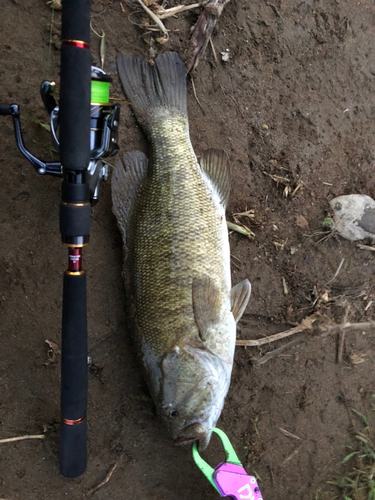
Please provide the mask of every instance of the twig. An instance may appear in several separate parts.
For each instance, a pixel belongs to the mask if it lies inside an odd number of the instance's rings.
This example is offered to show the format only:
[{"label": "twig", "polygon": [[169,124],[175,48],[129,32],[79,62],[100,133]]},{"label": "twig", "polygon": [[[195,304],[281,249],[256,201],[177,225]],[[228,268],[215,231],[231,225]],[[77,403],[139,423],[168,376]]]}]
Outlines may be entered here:
[{"label": "twig", "polygon": [[327,282],[325,286],[329,284],[330,283],[335,280],[335,279],[338,275],[345,261],[345,258],[343,258],[340,263],[338,267],[334,276]]},{"label": "twig", "polygon": [[244,212],[238,213],[232,213],[233,217],[236,217],[245,216],[249,218],[255,218],[255,210],[253,209],[249,209]]},{"label": "twig", "polygon": [[93,494],[106,484],[108,483],[116,469],[119,461],[122,457],[121,455],[120,459],[116,461],[116,462],[111,468],[107,474],[104,480],[96,486],[87,492],[86,495],[87,496],[93,495]]},{"label": "twig", "polygon": [[276,175],[273,175],[265,171],[263,171],[263,175],[264,174],[268,176],[277,183],[282,182],[280,183],[286,184],[290,184],[290,179]]},{"label": "twig", "polygon": [[[342,362],[344,347],[345,339],[345,335],[346,333],[344,329],[339,332],[338,339],[337,362],[337,363],[341,363]],[[347,323],[347,321],[349,313],[349,307],[347,307],[345,311],[345,315],[344,317],[343,324]]]},{"label": "twig", "polygon": [[296,449],[283,461],[281,465],[283,465],[293,458],[298,452],[299,450],[299,448]]},{"label": "twig", "polygon": [[256,364],[260,365],[264,364],[272,358],[277,356],[283,352],[283,351],[296,346],[301,343],[306,341],[306,337],[300,337],[302,338],[295,339],[279,348],[269,352],[258,360],[257,359]]},{"label": "twig", "polygon": [[237,262],[232,262],[235,267],[239,270],[241,270],[241,266],[236,263]]},{"label": "twig", "polygon": [[283,289],[284,295],[287,295],[289,293],[286,281],[284,277],[282,277]]},{"label": "twig", "polygon": [[243,263],[239,258],[232,254],[229,255],[238,261],[238,262],[242,264]]},{"label": "twig", "polygon": [[237,346],[258,346],[271,343],[276,341],[302,332],[308,329],[312,329],[313,324],[320,316],[316,314],[312,315],[302,320],[300,324],[290,329],[270,336],[262,339],[237,340],[236,343]]},{"label": "twig", "polygon": [[222,13],[223,9],[230,0],[209,0],[205,5],[205,7],[196,24],[190,40],[190,56],[187,63],[187,72],[189,73],[196,68],[205,51],[210,38],[217,21]]},{"label": "twig", "polygon": [[374,302],[373,300],[370,300],[367,304],[364,310],[366,312],[371,306]]},{"label": "twig", "polygon": [[4,443],[20,441],[30,439],[45,439],[45,435],[44,434],[41,434],[37,435],[27,435],[9,438],[6,438],[0,439],[0,444]]},{"label": "twig", "polygon": [[164,25],[156,14],[153,13],[142,1],[143,0],[138,0],[138,2],[145,11],[151,18],[156,24],[159,28],[166,36],[168,39],[169,37],[168,30],[166,29]]},{"label": "twig", "polygon": [[320,328],[322,333],[329,333],[333,331],[341,328],[342,329],[367,330],[373,328],[375,332],[375,321],[369,321],[371,322],[356,323],[352,323],[348,322],[344,324],[341,325],[337,324],[325,327]]},{"label": "twig", "polygon": [[218,59],[216,53],[216,51],[214,45],[212,41],[212,37],[210,37],[209,40],[210,45],[213,53],[214,59],[216,63],[217,65],[218,63]]},{"label": "twig", "polygon": [[165,19],[172,16],[185,11],[201,7],[201,3],[196,3],[194,4],[182,6],[184,5],[182,5],[163,10],[163,13],[159,14],[158,13],[158,18],[161,19]]},{"label": "twig", "polygon": [[204,110],[197,96],[195,86],[194,81],[191,75],[190,76],[190,80],[191,78],[192,85],[194,96],[203,114],[204,116],[205,114]]},{"label": "twig", "polygon": [[342,362],[344,347],[345,339],[345,330],[344,330],[340,332],[339,333],[338,342],[337,361],[339,364]]},{"label": "twig", "polygon": [[279,429],[285,436],[290,437],[294,439],[300,440],[303,439],[297,436],[298,435],[293,434],[286,430],[282,428],[279,428]]},{"label": "twig", "polygon": [[296,186],[292,192],[291,195],[291,197],[294,197],[297,192],[300,188],[304,186],[304,185],[303,181],[299,180]]},{"label": "twig", "polygon": [[[365,323],[347,323],[340,325],[336,324],[324,327],[325,326],[321,326],[317,328],[319,336],[326,336],[334,332],[338,329],[347,329],[364,330],[374,328],[375,332],[375,322],[367,322]],[[316,338],[316,336],[310,337],[307,335],[305,335],[288,343],[273,351],[269,352],[255,362],[260,365],[264,364],[272,358],[280,354],[285,350],[295,346],[299,344],[299,343],[303,343]]]},{"label": "twig", "polygon": [[375,253],[375,247],[370,246],[361,244],[357,244],[357,248],[364,250],[374,251]]}]

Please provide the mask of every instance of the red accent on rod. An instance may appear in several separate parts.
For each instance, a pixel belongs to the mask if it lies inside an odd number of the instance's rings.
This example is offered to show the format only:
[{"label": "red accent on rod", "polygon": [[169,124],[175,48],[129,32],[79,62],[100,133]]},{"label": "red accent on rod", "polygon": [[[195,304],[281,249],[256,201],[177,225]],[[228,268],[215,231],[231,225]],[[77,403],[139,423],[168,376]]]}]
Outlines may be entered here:
[{"label": "red accent on rod", "polygon": [[73,248],[69,247],[69,258],[68,271],[71,272],[78,272],[82,270],[82,248]]},{"label": "red accent on rod", "polygon": [[63,418],[62,421],[64,423],[68,425],[75,425],[79,424],[85,420],[86,416],[85,416],[81,418],[76,420],[71,420]]},{"label": "red accent on rod", "polygon": [[90,44],[86,42],[77,40],[63,40],[62,42],[62,46],[73,46],[79,48],[91,49],[90,48]]}]

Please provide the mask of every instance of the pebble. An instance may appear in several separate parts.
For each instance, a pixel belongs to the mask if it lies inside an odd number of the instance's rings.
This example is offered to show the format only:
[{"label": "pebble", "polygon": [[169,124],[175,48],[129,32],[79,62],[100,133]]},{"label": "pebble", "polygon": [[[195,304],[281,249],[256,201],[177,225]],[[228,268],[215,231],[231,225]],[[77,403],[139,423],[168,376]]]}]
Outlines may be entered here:
[{"label": "pebble", "polygon": [[337,232],[344,238],[353,241],[361,240],[368,237],[375,239],[375,202],[370,196],[359,194],[338,196],[330,201],[330,205],[333,212],[333,229]]}]

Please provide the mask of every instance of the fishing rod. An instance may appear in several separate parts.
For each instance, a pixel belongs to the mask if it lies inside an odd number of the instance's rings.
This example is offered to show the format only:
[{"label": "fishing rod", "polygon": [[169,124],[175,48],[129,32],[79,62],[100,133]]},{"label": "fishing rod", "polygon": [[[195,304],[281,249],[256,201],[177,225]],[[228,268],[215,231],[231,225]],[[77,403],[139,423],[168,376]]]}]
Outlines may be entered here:
[{"label": "fishing rod", "polygon": [[[87,314],[86,275],[82,265],[82,249],[89,243],[91,206],[98,201],[100,182],[108,177],[107,165],[101,159],[115,155],[118,151],[118,133],[120,106],[109,104],[109,90],[111,79],[102,69],[91,66],[90,45],[90,0],[62,0],[62,34],[60,99],[58,105],[55,98],[55,86],[54,82],[44,81],[41,85],[41,96],[45,107],[50,116],[50,123],[53,142],[60,155],[60,161],[42,161],[28,151],[23,140],[20,122],[20,107],[16,104],[0,104],[0,115],[12,116],[16,142],[19,149],[40,175],[52,175],[62,178],[60,213],[60,228],[62,243],[68,248],[68,269],[64,272],[63,284],[61,378],[61,408],[60,473],[66,477],[79,477],[87,468],[87,389],[88,381],[87,358]],[[193,446],[193,455],[195,463],[222,498],[262,500],[256,478],[246,473],[226,435],[220,429],[213,429],[223,444],[226,460],[213,468],[200,457],[196,442]]]},{"label": "fishing rod", "polygon": [[62,177],[60,212],[60,228],[62,244],[68,248],[68,269],[64,272],[63,291],[61,349],[61,423],[60,446],[60,473],[66,477],[79,477],[87,468],[87,392],[88,388],[87,313],[86,275],[82,265],[82,249],[89,243],[91,207],[98,201],[100,181],[108,178],[108,167],[101,159],[115,155],[118,151],[118,133],[120,106],[109,104],[109,90],[111,79],[102,69],[91,66],[90,43],[90,0],[62,0],[62,30],[60,96],[58,105],[54,96],[55,86],[54,82],[44,81],[41,85],[41,96],[45,107],[50,116],[51,131],[54,144],[60,155],[60,161],[42,161],[28,151],[23,140],[20,122],[20,107],[16,104],[0,104],[0,115],[12,116],[16,142],[19,149],[40,175],[51,175]]}]

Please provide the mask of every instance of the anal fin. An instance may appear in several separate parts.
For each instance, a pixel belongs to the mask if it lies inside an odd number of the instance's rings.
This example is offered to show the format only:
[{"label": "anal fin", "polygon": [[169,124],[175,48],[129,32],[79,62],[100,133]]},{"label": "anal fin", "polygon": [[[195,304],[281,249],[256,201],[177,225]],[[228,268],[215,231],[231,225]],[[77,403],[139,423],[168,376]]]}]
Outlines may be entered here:
[{"label": "anal fin", "polygon": [[239,321],[243,314],[249,301],[251,293],[251,286],[250,281],[246,279],[232,288],[231,293],[231,297],[232,313],[237,324],[238,320]]}]

